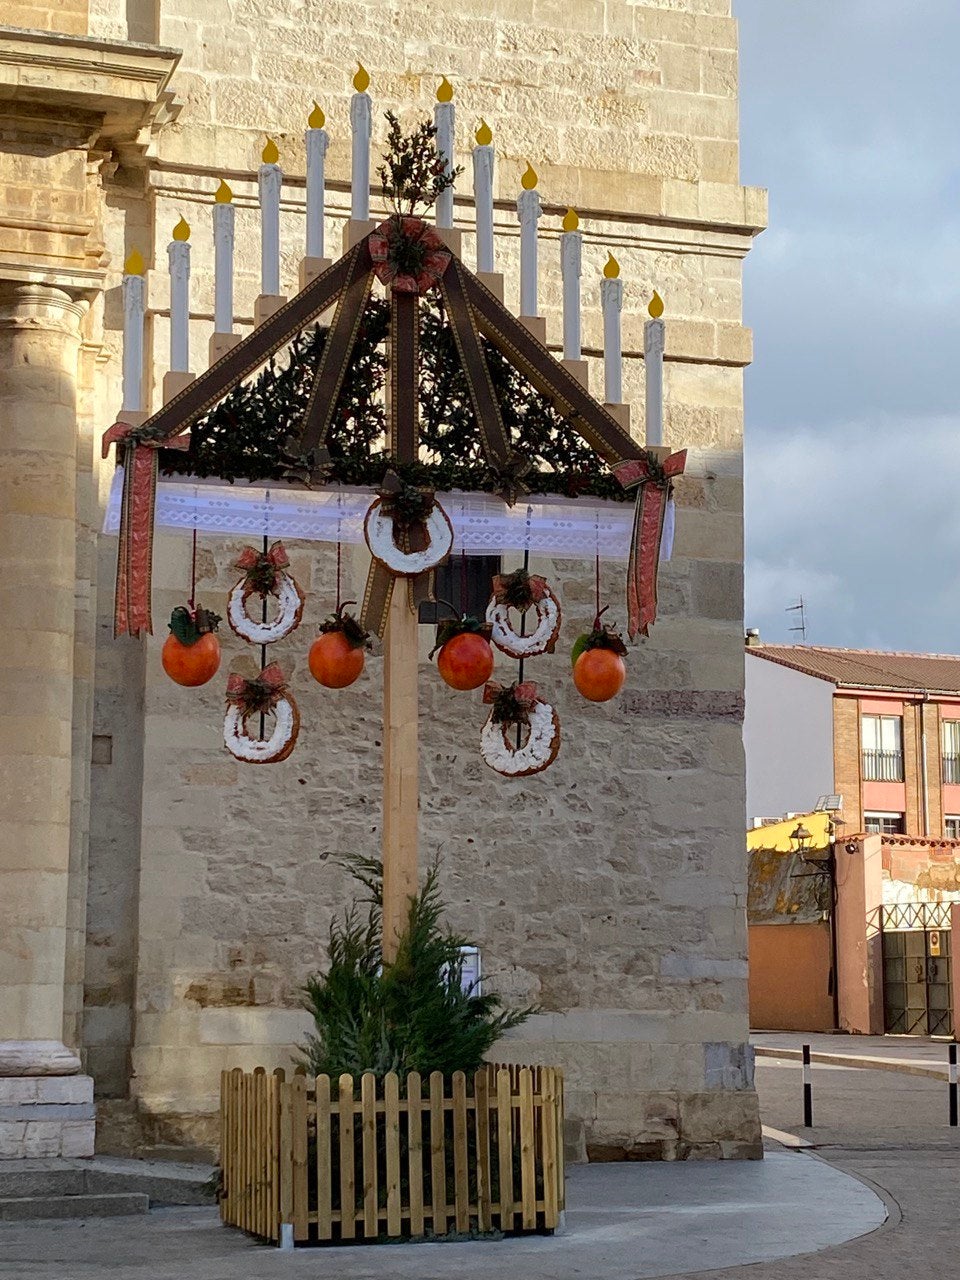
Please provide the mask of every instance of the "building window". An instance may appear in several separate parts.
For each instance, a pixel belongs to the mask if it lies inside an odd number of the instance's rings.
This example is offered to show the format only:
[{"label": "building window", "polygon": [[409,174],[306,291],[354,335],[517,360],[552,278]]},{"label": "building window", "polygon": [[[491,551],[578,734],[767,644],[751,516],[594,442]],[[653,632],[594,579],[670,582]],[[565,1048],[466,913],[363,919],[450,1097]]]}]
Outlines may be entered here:
[{"label": "building window", "polygon": [[864,813],[864,830],[869,833],[894,835],[899,834],[905,834],[905,825],[904,814],[889,812]]},{"label": "building window", "polygon": [[941,746],[942,772],[942,782],[954,784],[960,783],[960,720],[943,720],[941,726],[942,741]]},{"label": "building window", "polygon": [[902,716],[863,715],[861,721],[862,779],[872,781],[899,782],[904,781],[902,741]]},{"label": "building window", "polygon": [[945,815],[944,820],[944,834],[947,839],[960,840],[960,816],[956,815]]},{"label": "building window", "polygon": [[447,605],[451,605],[458,616],[465,614],[483,621],[492,591],[492,578],[501,571],[501,558],[497,556],[453,556],[437,569],[435,591],[437,602],[420,604],[419,623],[433,625],[453,615]]}]

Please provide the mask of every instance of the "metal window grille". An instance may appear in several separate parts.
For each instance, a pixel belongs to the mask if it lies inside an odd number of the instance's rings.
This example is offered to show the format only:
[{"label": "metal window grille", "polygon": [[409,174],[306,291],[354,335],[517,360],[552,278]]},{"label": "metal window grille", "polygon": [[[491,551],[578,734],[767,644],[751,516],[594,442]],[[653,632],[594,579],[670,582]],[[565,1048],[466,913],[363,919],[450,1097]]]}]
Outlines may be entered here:
[{"label": "metal window grille", "polygon": [[869,781],[883,781],[900,782],[904,780],[903,759],[902,751],[863,750],[861,754],[862,772],[863,779]]},{"label": "metal window grille", "polygon": [[881,907],[881,926],[884,931],[945,930],[951,928],[951,903],[906,903]]},{"label": "metal window grille", "polygon": [[944,817],[945,837],[949,839],[960,839],[960,816],[954,816],[948,815]]},{"label": "metal window grille", "polygon": [[864,828],[866,832],[877,834],[905,834],[904,814],[864,814]]}]

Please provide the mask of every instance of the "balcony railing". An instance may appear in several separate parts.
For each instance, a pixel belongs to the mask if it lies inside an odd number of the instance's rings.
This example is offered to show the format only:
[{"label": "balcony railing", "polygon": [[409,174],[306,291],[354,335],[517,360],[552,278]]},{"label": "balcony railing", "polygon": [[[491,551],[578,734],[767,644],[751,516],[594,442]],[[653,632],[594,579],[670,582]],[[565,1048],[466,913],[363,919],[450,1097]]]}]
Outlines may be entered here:
[{"label": "balcony railing", "polygon": [[903,755],[901,751],[864,750],[862,754],[862,776],[865,781],[901,782],[904,780],[903,761]]},{"label": "balcony railing", "polygon": [[942,781],[945,783],[955,784],[960,782],[960,756],[952,755],[944,755],[942,758]]}]

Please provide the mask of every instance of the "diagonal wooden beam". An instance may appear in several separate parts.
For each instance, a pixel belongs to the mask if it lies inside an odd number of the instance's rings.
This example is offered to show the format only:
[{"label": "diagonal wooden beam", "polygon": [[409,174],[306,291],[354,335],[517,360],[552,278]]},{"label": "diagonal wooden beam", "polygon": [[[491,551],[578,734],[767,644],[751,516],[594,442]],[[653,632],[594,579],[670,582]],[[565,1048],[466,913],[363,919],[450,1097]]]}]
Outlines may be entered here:
[{"label": "diagonal wooden beam", "polygon": [[609,464],[644,456],[644,447],[621,428],[617,422],[546,349],[530,333],[471,272],[462,270],[465,292],[479,330],[575,428],[592,448]]},{"label": "diagonal wooden beam", "polygon": [[487,461],[496,466],[502,466],[507,462],[510,452],[510,444],[471,308],[467,300],[465,285],[466,270],[457,258],[452,257],[441,280],[441,287],[449,320],[466,378]]},{"label": "diagonal wooden beam", "polygon": [[418,295],[391,290],[390,355],[389,451],[398,463],[417,462],[419,441],[419,300]]},{"label": "diagonal wooden beam", "polygon": [[363,238],[347,255],[347,274],[304,413],[299,452],[305,455],[325,441],[349,365],[372,285],[373,273],[367,239]]},{"label": "diagonal wooden beam", "polygon": [[200,416],[215,405],[237,385],[333,303],[344,288],[352,256],[347,254],[307,286],[145,422],[143,428],[150,428],[152,438],[168,438],[183,432]]}]

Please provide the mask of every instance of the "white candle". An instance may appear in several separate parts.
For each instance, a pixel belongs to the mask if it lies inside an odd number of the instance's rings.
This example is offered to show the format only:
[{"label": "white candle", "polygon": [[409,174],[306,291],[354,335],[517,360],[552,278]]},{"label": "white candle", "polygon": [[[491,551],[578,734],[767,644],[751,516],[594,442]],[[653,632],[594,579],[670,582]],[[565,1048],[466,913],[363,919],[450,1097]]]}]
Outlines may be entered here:
[{"label": "white candle", "polygon": [[[454,160],[455,110],[453,100],[453,87],[444,75],[436,94],[437,100],[434,112],[434,123],[437,130],[436,142],[438,151],[445,163],[445,170],[448,175],[454,171]],[[452,186],[445,189],[438,198],[436,206],[436,226],[450,229],[453,225],[454,192]]]},{"label": "white candle", "polygon": [[581,328],[581,296],[580,281],[582,269],[582,235],[578,230],[579,218],[571,207],[563,219],[563,232],[561,236],[561,257],[563,300],[563,352],[565,360],[580,360],[582,355]]},{"label": "white candle", "polygon": [[213,226],[215,257],[215,283],[214,318],[215,333],[232,334],[234,317],[233,304],[233,269],[235,226],[235,211],[232,202],[232,190],[222,179],[215,195],[213,214]]},{"label": "white candle", "polygon": [[189,368],[189,306],[190,250],[189,239],[190,227],[182,216],[174,229],[167,249],[170,281],[170,371],[187,372]]},{"label": "white candle", "polygon": [[133,249],[125,261],[122,293],[124,317],[122,363],[122,409],[140,412],[142,405],[143,363],[143,343],[145,300],[144,260],[138,250]]},{"label": "white candle", "polygon": [[477,145],[473,151],[474,196],[476,214],[477,272],[493,273],[494,268],[493,191],[495,154],[492,144],[492,131],[482,118],[475,135]]},{"label": "white candle", "polygon": [[353,81],[356,91],[351,99],[350,112],[352,135],[352,178],[351,182],[352,202],[352,220],[368,221],[370,212],[370,151],[371,129],[371,99],[365,91],[370,83],[369,74],[359,62]]},{"label": "white candle", "polygon": [[521,225],[520,266],[520,315],[530,317],[537,316],[538,274],[538,246],[537,223],[542,213],[539,195],[536,190],[537,174],[529,163],[521,180],[522,190],[517,202],[518,215]]},{"label": "white candle", "polygon": [[258,181],[261,216],[261,295],[280,295],[280,200],[282,180],[282,170],[279,164],[279,151],[272,139],[268,139],[262,153],[262,163],[259,169]]},{"label": "white candle", "polygon": [[650,319],[644,324],[644,350],[646,391],[645,400],[645,419],[646,441],[647,446],[663,445],[663,369],[665,338],[665,325],[662,318],[664,303],[655,290],[648,308]]},{"label": "white candle", "polygon": [[608,253],[608,261],[604,268],[604,277],[601,281],[601,300],[603,320],[604,348],[605,401],[610,404],[622,404],[622,360],[621,315],[623,299],[623,282],[619,277],[620,267],[613,255]]},{"label": "white candle", "polygon": [[305,133],[306,153],[306,256],[320,258],[324,257],[325,169],[325,158],[329,142],[328,135],[324,128],[325,115],[315,101],[313,110],[308,118],[308,128]]}]

